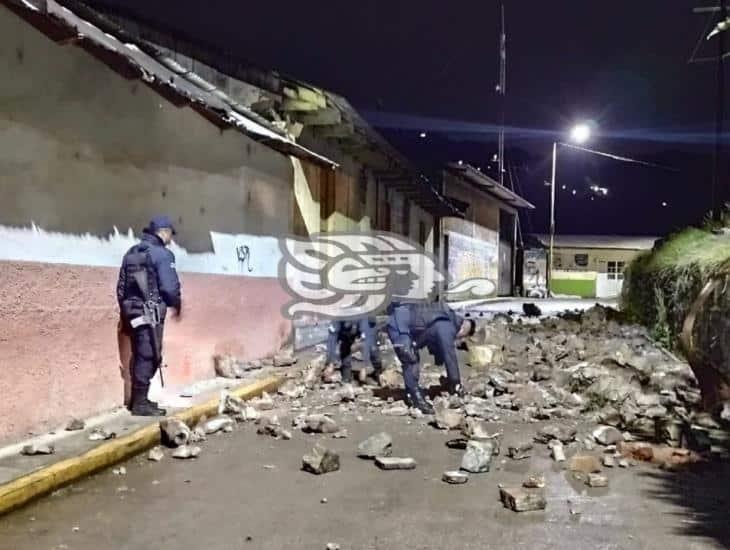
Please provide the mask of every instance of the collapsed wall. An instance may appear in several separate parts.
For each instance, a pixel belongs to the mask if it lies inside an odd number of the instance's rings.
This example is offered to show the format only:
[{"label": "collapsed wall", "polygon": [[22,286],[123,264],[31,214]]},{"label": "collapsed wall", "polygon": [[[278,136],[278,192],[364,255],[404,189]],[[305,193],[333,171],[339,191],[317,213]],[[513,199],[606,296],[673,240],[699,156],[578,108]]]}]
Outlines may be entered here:
[{"label": "collapsed wall", "polygon": [[702,392],[704,407],[713,410],[721,401],[730,400],[730,296],[726,290],[730,276],[730,235],[721,232],[715,233],[709,230],[690,228],[669,237],[659,244],[650,252],[636,259],[628,269],[622,296],[622,306],[630,317],[650,328],[653,337],[668,347],[681,351],[687,358],[698,380]]}]

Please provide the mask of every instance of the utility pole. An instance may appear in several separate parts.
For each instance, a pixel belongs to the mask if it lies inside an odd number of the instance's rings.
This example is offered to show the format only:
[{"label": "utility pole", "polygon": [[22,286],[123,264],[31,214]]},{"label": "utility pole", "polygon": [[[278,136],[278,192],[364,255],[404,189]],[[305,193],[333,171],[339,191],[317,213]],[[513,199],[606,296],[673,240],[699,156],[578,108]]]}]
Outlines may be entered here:
[{"label": "utility pole", "polygon": [[[717,84],[716,115],[715,142],[714,157],[714,164],[712,186],[712,216],[714,221],[719,222],[722,220],[723,201],[727,198],[722,180],[722,138],[724,117],[725,89],[724,59],[725,51],[725,32],[720,32],[718,36]],[[720,22],[727,20],[727,9],[726,0],[720,0]]]},{"label": "utility pole", "polygon": [[500,52],[500,79],[498,87],[498,91],[500,96],[500,116],[501,120],[500,127],[498,149],[498,166],[499,184],[504,185],[505,162],[504,161],[505,137],[504,133],[506,100],[506,40],[505,17],[504,2],[502,1],[500,6],[501,10]]}]

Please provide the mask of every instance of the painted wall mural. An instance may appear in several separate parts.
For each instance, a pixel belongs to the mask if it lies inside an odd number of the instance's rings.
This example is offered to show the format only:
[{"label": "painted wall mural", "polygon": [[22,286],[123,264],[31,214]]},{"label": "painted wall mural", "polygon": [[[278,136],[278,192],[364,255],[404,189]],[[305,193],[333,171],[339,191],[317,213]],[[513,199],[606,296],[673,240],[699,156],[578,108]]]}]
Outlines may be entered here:
[{"label": "painted wall mural", "polygon": [[448,245],[448,270],[451,283],[457,283],[471,279],[484,278],[496,281],[498,277],[498,260],[499,256],[497,243],[470,237],[453,231],[448,233],[449,240]]}]

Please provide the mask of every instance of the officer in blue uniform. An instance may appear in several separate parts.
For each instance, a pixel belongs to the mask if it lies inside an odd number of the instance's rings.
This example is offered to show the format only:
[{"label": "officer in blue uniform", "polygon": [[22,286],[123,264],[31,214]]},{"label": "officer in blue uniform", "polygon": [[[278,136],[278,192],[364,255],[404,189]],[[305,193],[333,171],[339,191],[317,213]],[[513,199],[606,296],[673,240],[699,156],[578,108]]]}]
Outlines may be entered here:
[{"label": "officer in blue uniform", "polygon": [[172,221],[166,216],[156,216],[144,230],[140,242],[129,250],[124,256],[117,285],[117,297],[122,319],[132,334],[133,367],[132,378],[132,394],[130,408],[132,414],[139,416],[163,416],[167,412],[148,399],[150,382],[162,361],[161,355],[163,330],[167,307],[174,308],[176,317],[181,316],[181,288],[175,265],[175,256],[167,247],[171,242],[175,231]]},{"label": "officer in blue uniform", "polygon": [[439,301],[434,303],[392,303],[388,309],[389,317],[387,327],[387,331],[397,356],[402,365],[406,396],[406,403],[419,409],[426,414],[433,414],[433,409],[427,401],[419,385],[420,373],[420,365],[419,350],[425,347],[434,357],[437,365],[445,365],[447,374],[447,389],[450,394],[463,395],[464,391],[461,382],[456,347],[457,341],[473,334],[476,327],[472,319],[463,319],[447,306]]},{"label": "officer in blue uniform", "polygon": [[366,379],[366,366],[372,365],[374,372],[373,376],[377,381],[382,370],[382,365],[376,337],[375,320],[366,317],[349,321],[334,321],[330,322],[327,344],[327,361],[328,367],[325,372],[325,379],[332,375],[338,356],[338,343],[342,379],[343,383],[350,383],[352,379],[352,347],[359,338],[362,344],[361,352],[365,367],[360,370],[359,380],[362,384]]}]

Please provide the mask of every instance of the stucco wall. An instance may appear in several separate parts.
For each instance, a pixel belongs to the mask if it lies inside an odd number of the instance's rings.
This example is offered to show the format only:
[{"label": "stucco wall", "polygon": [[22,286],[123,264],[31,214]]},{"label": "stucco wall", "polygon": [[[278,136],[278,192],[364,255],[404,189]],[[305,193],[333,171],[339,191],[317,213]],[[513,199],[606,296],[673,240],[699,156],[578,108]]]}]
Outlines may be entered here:
[{"label": "stucco wall", "polygon": [[[621,262],[625,262],[626,266],[643,251],[637,250],[603,249],[587,248],[558,248],[556,247],[554,251],[555,256],[554,263],[554,267],[565,270],[592,271],[603,273],[607,273],[607,262],[612,261]],[[575,260],[576,255],[588,255],[588,266],[583,266],[578,265]]]},{"label": "stucco wall", "polygon": [[[0,69],[5,76],[0,82],[0,327],[0,389],[5,397],[0,403],[0,440],[54,427],[71,416],[89,414],[121,404],[123,392],[117,336],[117,314],[114,293],[119,260],[133,239],[127,229],[138,232],[154,213],[168,213],[178,221],[176,255],[183,285],[184,313],[182,323],[168,323],[165,344],[169,390],[213,374],[212,354],[228,350],[253,359],[276,351],[289,335],[291,325],[279,314],[286,298],[276,278],[276,242],[256,235],[278,236],[291,232],[296,211],[292,160],[232,130],[222,131],[188,107],[176,108],[139,80],[127,80],[78,47],[56,44],[0,6]],[[247,259],[239,262],[238,248],[248,247]],[[54,234],[30,229],[31,223]],[[305,206],[307,224],[314,221]]]}]

